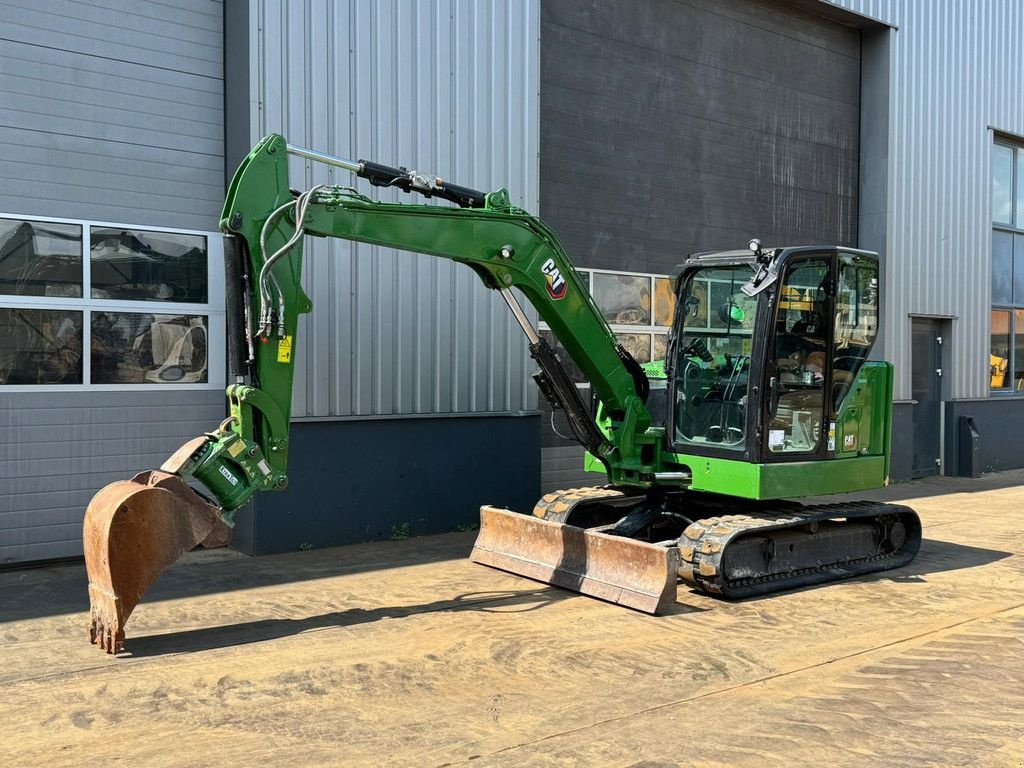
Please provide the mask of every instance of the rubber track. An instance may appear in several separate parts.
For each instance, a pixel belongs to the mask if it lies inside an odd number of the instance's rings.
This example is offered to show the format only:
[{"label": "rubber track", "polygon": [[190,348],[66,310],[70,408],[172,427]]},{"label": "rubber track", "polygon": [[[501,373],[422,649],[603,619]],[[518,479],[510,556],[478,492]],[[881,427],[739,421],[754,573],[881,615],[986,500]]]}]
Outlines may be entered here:
[{"label": "rubber track", "polygon": [[[698,590],[711,595],[734,599],[746,598],[900,567],[912,561],[921,544],[921,523],[915,512],[907,506],[867,501],[805,507],[796,512],[792,509],[713,517],[696,521],[686,529],[679,542],[682,564],[678,572],[682,580]],[[815,564],[799,570],[725,582],[722,561],[730,543],[750,534],[766,534],[837,518],[855,519],[876,518],[881,516],[894,516],[900,518],[906,527],[906,538],[901,547],[892,553],[873,553],[862,558],[833,563]]]},{"label": "rubber track", "polygon": [[544,495],[536,504],[533,510],[533,515],[542,519],[554,522],[564,523],[572,509],[583,502],[624,499],[628,494],[618,489],[597,486],[576,488],[565,490],[558,490]]}]

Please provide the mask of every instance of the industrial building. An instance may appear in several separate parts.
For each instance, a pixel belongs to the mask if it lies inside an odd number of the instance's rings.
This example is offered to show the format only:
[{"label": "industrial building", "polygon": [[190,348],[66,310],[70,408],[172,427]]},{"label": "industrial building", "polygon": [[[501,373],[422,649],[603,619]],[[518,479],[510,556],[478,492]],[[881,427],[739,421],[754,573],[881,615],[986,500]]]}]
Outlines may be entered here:
[{"label": "industrial building", "polygon": [[[164,0],[6,0],[0,59],[0,566],[80,556],[83,509],[98,487],[159,464],[183,442],[216,426],[226,415],[224,281],[218,220],[226,182],[254,142],[271,131],[328,154],[417,168],[478,189],[508,188],[514,204],[541,215],[557,232],[624,345],[641,361],[660,357],[674,308],[668,277],[688,252],[741,247],[753,236],[771,245],[836,243],[880,252],[884,261],[880,356],[896,364],[892,480],[1024,467],[1024,60],[1024,5],[1008,0],[643,0]],[[468,269],[437,259],[347,242],[309,241],[303,280],[315,307],[298,335],[290,490],[261,496],[238,517],[233,546],[257,554],[443,530],[470,524],[482,502],[527,511],[543,489],[601,482],[582,471],[582,452],[537,397],[524,338],[503,305]],[[292,184],[355,183],[341,170],[293,158]],[[360,191],[390,201],[401,193],[360,184]]]}]

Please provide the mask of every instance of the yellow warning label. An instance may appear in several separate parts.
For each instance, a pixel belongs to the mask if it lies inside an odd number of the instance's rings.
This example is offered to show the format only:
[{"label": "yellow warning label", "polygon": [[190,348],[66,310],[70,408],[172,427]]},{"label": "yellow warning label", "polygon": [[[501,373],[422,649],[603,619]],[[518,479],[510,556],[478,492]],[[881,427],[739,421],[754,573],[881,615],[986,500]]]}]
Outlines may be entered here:
[{"label": "yellow warning label", "polygon": [[291,362],[292,350],[292,343],[293,337],[289,335],[279,340],[278,347],[277,362],[282,363],[287,363]]},{"label": "yellow warning label", "polygon": [[237,457],[241,453],[242,453],[245,447],[243,440],[237,440],[231,444],[228,449],[228,453],[233,457]]}]

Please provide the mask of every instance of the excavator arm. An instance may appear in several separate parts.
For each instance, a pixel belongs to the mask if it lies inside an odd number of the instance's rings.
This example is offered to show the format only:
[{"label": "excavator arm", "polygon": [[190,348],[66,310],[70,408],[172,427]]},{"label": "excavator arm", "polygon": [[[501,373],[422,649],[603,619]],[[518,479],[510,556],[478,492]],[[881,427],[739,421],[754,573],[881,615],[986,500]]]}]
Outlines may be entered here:
[{"label": "excavator arm", "polygon": [[[298,320],[313,308],[301,285],[303,236],[333,237],[447,258],[471,267],[488,288],[499,291],[527,336],[530,352],[541,370],[534,376],[551,404],[565,410],[577,440],[605,466],[611,484],[644,488],[671,479],[660,473],[663,429],[653,426],[645,404],[648,380],[642,369],[619,344],[553,232],[537,218],[511,205],[506,190],[484,193],[367,161],[351,162],[288,146],[283,136],[271,135],[262,140],[241,164],[229,188],[220,222],[225,236],[229,360],[235,382],[228,387],[229,417],[215,430],[186,443],[162,467],[107,486],[90,503],[83,528],[92,612],[89,638],[111,653],[123,648],[125,622],[142,595],[166,567],[197,544],[227,542],[235,511],[259,491],[285,488],[288,482],[289,425]],[[343,167],[377,186],[395,186],[407,192],[449,200],[460,207],[375,202],[348,186],[319,186],[297,194],[289,184],[289,153]],[[550,346],[539,336],[520,306],[516,292],[526,297],[588,379],[602,407],[600,424],[589,412]],[[192,479],[204,488],[205,497],[187,484]]]}]

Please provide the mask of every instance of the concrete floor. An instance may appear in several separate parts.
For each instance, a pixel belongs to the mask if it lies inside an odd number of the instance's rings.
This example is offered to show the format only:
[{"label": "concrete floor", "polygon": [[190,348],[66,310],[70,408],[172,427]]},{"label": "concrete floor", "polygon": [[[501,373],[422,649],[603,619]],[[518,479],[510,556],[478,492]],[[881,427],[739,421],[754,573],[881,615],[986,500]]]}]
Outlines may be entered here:
[{"label": "concrete floor", "polygon": [[790,766],[1023,766],[1024,750],[1024,472],[1007,472],[976,480],[930,480],[867,495],[910,502],[923,516],[926,540],[917,561],[898,572],[731,605],[682,591],[677,609],[669,616],[650,617],[468,563],[471,533],[251,559],[211,552],[169,570],[128,622],[128,655],[110,659],[86,642],[85,570],[79,566],[0,573],[0,766],[252,766],[256,765],[453,766]]}]

